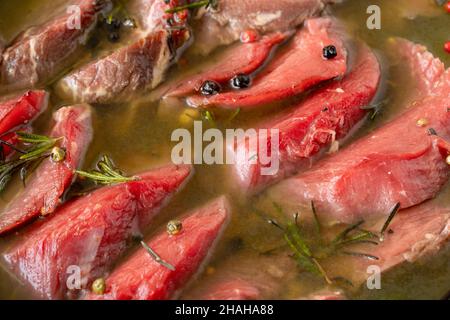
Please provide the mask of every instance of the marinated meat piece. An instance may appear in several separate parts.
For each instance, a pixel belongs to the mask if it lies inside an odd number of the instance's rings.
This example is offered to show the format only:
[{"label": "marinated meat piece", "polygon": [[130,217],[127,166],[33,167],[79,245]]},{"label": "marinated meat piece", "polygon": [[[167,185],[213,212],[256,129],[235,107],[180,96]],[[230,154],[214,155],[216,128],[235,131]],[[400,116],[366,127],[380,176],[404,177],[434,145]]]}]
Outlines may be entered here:
[{"label": "marinated meat piece", "polygon": [[224,54],[220,56],[219,60],[204,71],[187,79],[182,80],[177,86],[168,92],[167,96],[185,96],[194,93],[199,92],[203,83],[208,80],[214,81],[225,86],[235,75],[241,74],[250,75],[263,65],[268,58],[274,46],[285,40],[286,35],[281,33],[276,33],[264,37],[255,42],[240,44],[227,50]]},{"label": "marinated meat piece", "polygon": [[[185,25],[185,20],[179,21],[170,32],[166,20],[171,18],[164,11],[169,8],[183,3],[183,1],[171,1],[169,5],[161,1],[147,1],[139,0],[130,2],[130,10],[138,16],[139,29],[134,31],[129,40],[130,44],[108,54],[95,61],[91,62],[63,78],[57,85],[57,89],[60,95],[77,102],[98,103],[107,103],[125,101],[137,94],[153,89],[162,82],[164,76],[177,52],[189,38],[189,30],[180,27]],[[180,30],[175,30],[178,24]]]},{"label": "marinated meat piece", "polygon": [[150,34],[131,45],[120,49],[105,57],[86,65],[63,78],[58,84],[58,90],[60,94],[74,101],[79,101],[93,103],[106,103],[116,101],[122,101],[131,97],[134,93],[152,89],[158,85],[162,80],[165,72],[170,62],[171,55],[169,45],[170,34],[162,30]]},{"label": "marinated meat piece", "polygon": [[[273,164],[263,166],[260,160],[271,147],[272,141],[269,135],[267,139],[267,146],[265,151],[258,147],[260,143],[266,143],[257,136],[253,136],[245,143],[234,144],[229,146],[236,154],[233,179],[233,183],[238,183],[243,190],[255,193],[275,182],[292,175],[297,172],[309,169],[311,165],[333,142],[344,139],[355,126],[365,118],[367,111],[360,108],[370,104],[376,94],[379,84],[381,71],[376,56],[364,45],[360,45],[356,60],[350,73],[341,80],[332,82],[309,96],[291,111],[267,123],[256,126],[265,129],[279,129],[278,168],[277,173],[270,175],[263,175],[263,168],[268,167]],[[255,154],[257,155],[255,161],[250,157]]]},{"label": "marinated meat piece", "polygon": [[[123,254],[131,237],[139,234],[173,194],[177,192],[191,174],[191,166],[167,166],[138,176],[138,180],[101,188],[86,196],[70,201],[63,206],[43,225],[38,225],[27,234],[24,239],[3,255],[9,267],[40,296],[47,299],[59,299],[70,293],[74,294],[87,287],[91,281],[104,274],[117,258]],[[70,276],[74,269],[80,275],[81,287],[71,286]]]},{"label": "marinated meat piece", "polygon": [[174,272],[154,260],[146,250],[142,248],[116,269],[106,280],[106,290],[104,295],[89,294],[87,299],[130,300],[167,300],[175,297],[186,284],[193,275],[197,273],[207,257],[219,239],[230,218],[229,205],[227,199],[222,197],[195,211],[182,220],[182,228],[179,234],[169,235],[165,230],[151,239],[147,244],[155,252],[166,262],[175,268]]},{"label": "marinated meat piece", "polygon": [[277,1],[263,0],[248,0],[244,2],[236,0],[219,0],[217,10],[209,10],[200,18],[202,19],[195,31],[197,40],[196,47],[202,54],[207,54],[216,48],[222,45],[228,45],[235,41],[239,40],[241,33],[248,30],[254,30],[262,34],[277,32],[284,32],[289,31],[303,24],[303,22],[309,18],[320,15],[326,4],[335,1],[325,0],[281,0]]},{"label": "marinated meat piece", "polygon": [[[278,56],[253,79],[252,84],[248,89],[230,91],[208,96],[193,96],[188,99],[188,103],[193,106],[216,106],[228,108],[236,108],[240,107],[247,108],[256,107],[294,96],[303,92],[324,81],[343,76],[346,72],[347,62],[347,52],[344,46],[343,34],[336,22],[330,18],[310,19],[305,23],[305,27],[297,33],[287,51]],[[336,56],[324,57],[324,47],[333,46],[336,50]]]},{"label": "marinated meat piece", "polygon": [[[387,233],[384,240],[381,244],[370,250],[365,249],[370,254],[378,257],[380,259],[374,264],[379,265],[382,271],[386,271],[406,261],[413,262],[425,256],[436,254],[448,243],[450,235],[450,209],[431,202],[407,210],[401,211],[393,221],[389,229],[393,231]],[[362,263],[368,263],[358,260]]]},{"label": "marinated meat piece", "polygon": [[55,124],[50,136],[56,138],[63,137],[59,147],[64,149],[66,153],[64,161],[58,162],[53,162],[50,158],[46,159],[41,163],[27,183],[25,189],[15,198],[8,205],[0,216],[0,235],[7,233],[33,220],[41,215],[44,216],[51,214],[59,204],[64,193],[72,183],[74,176],[74,172],[80,165],[92,138],[91,115],[90,107],[86,105],[80,105],[72,107],[64,107],[57,111],[54,115]]},{"label": "marinated meat piece", "polygon": [[[90,32],[95,26],[98,14],[105,8],[109,1],[105,0],[75,0],[71,4],[79,7],[80,18],[74,16],[75,12],[69,12],[66,7],[60,8],[62,13],[54,19],[43,24],[32,28],[20,35],[4,52],[0,61],[0,92],[2,87],[8,89],[12,88],[17,89],[31,87],[47,82],[55,77],[76,60],[78,51],[86,41]],[[75,24],[79,21],[79,27]]]},{"label": "marinated meat piece", "polygon": [[398,64],[404,66],[405,72],[410,73],[413,80],[412,87],[408,96],[408,101],[413,102],[428,95],[432,94],[433,90],[439,83],[445,71],[444,63],[438,58],[436,58],[423,46],[402,38],[391,38],[388,40],[387,47],[393,60]]},{"label": "marinated meat piece", "polygon": [[360,257],[346,257],[344,261],[340,261],[351,271],[349,280],[351,280],[355,286],[367,281],[368,276],[374,274],[368,271],[368,266],[377,266],[381,272],[385,273],[395,268],[409,263],[413,263],[434,256],[448,247],[450,232],[450,209],[435,202],[431,201],[415,207],[399,212],[394,218],[389,226],[390,232],[386,232],[383,241],[376,246],[368,244],[362,244],[354,246],[351,250],[357,252],[361,252],[375,257],[379,260],[371,260]]},{"label": "marinated meat piece", "polygon": [[[47,109],[48,103],[48,93],[44,91],[29,91],[19,96],[12,98],[8,98],[6,101],[0,102],[0,139],[6,143],[14,145],[18,143],[18,137],[13,130],[30,132],[31,130],[30,125],[41,113]],[[4,157],[6,157],[13,153],[13,149],[5,143],[0,147]]]},{"label": "marinated meat piece", "polygon": [[30,123],[44,111],[45,111],[48,105],[48,94],[44,91],[27,91],[26,93],[7,100],[7,101],[0,102],[0,137],[12,130]]},{"label": "marinated meat piece", "polygon": [[[421,203],[435,196],[450,177],[450,168],[446,161],[450,151],[450,70],[444,73],[439,83],[435,85],[432,81],[423,81],[433,86],[431,94],[424,93],[425,98],[414,102],[406,112],[394,120],[320,163],[312,169],[282,183],[272,191],[276,194],[280,193],[284,199],[298,203],[309,204],[313,200],[325,220],[345,222],[354,222],[362,218],[367,219],[387,215],[396,203],[400,203],[402,208],[407,208]],[[430,55],[415,55],[417,59],[410,67],[429,65],[432,71],[423,73],[422,77],[436,79],[435,65]]]}]

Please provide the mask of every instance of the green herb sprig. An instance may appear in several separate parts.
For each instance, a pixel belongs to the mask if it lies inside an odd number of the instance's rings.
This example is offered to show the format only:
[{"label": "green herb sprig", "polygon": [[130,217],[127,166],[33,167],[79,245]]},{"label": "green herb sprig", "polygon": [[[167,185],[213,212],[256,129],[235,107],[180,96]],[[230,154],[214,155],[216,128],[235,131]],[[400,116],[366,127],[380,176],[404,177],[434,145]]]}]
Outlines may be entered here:
[{"label": "green herb sprig", "polygon": [[126,182],[135,181],[140,178],[134,176],[130,177],[124,176],[121,170],[120,170],[114,165],[112,161],[107,155],[103,155],[101,159],[97,164],[96,169],[89,172],[78,170],[74,171],[81,177],[89,179],[96,183],[106,185]]},{"label": "green herb sprig", "polygon": [[319,262],[308,243],[306,237],[302,234],[301,229],[297,222],[298,218],[298,213],[295,216],[295,222],[290,222],[287,226],[285,231],[284,238],[293,252],[295,258],[297,262],[301,267],[307,271],[317,275],[321,275],[328,284],[332,284],[332,280],[328,276],[324,269]]},{"label": "green herb sprig", "polygon": [[42,135],[40,135],[24,132],[16,132],[19,141],[31,146],[25,150],[23,150],[1,139],[0,142],[3,151],[3,144],[18,152],[19,156],[14,159],[7,161],[2,161],[0,168],[0,192],[3,192],[15,173],[19,171],[20,173],[20,178],[25,186],[25,179],[29,172],[36,168],[40,161],[52,155],[52,150],[62,138],[53,138]]},{"label": "green herb sprig", "polygon": [[[311,207],[315,223],[315,229],[320,238],[320,246],[312,246],[306,234],[302,229],[298,222],[298,214],[294,214],[294,222],[289,222],[285,228],[274,220],[270,219],[266,220],[271,224],[284,232],[283,236],[288,246],[293,253],[293,256],[300,267],[306,271],[323,277],[325,281],[329,284],[336,282],[338,278],[342,280],[342,277],[330,279],[321,264],[320,261],[331,257],[338,254],[342,254],[372,260],[380,260],[377,256],[361,252],[356,252],[348,250],[349,247],[358,244],[364,244],[377,245],[384,240],[385,233],[400,208],[400,204],[398,202],[391,211],[380,232],[376,233],[363,229],[364,219],[347,227],[335,236],[333,240],[329,241],[325,241],[322,236],[323,227],[320,223],[314,203],[312,202]],[[279,204],[273,203],[274,207],[278,213],[283,213],[283,210]]]}]

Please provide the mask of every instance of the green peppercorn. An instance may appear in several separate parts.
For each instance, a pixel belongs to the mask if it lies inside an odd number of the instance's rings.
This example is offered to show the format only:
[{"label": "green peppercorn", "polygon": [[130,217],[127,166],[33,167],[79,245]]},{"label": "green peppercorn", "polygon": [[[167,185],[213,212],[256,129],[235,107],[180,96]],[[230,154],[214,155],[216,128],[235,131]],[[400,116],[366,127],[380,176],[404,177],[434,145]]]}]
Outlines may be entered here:
[{"label": "green peppercorn", "polygon": [[60,162],[64,160],[66,156],[66,151],[65,153],[64,149],[58,147],[54,147],[51,152],[51,160],[54,162]]},{"label": "green peppercorn", "polygon": [[94,294],[101,295],[105,293],[106,289],[106,283],[104,278],[97,278],[92,284],[92,291]]},{"label": "green peppercorn", "polygon": [[170,235],[176,235],[180,233],[182,229],[182,223],[178,220],[171,220],[167,225],[167,233]]}]

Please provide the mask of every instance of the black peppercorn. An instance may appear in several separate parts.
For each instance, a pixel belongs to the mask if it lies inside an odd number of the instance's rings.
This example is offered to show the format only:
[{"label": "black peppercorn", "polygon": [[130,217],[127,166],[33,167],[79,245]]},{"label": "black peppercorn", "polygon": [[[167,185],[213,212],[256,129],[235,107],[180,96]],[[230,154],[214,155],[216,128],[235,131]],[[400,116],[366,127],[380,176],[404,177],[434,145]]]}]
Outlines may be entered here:
[{"label": "black peppercorn", "polygon": [[108,32],[108,37],[109,41],[114,43],[118,41],[119,41],[120,37],[119,33],[117,32],[110,32],[109,34]]},{"label": "black peppercorn", "polygon": [[218,94],[221,90],[221,89],[220,85],[216,82],[211,80],[206,80],[202,85],[200,89],[200,93],[203,95],[207,96],[214,95]]},{"label": "black peppercorn", "polygon": [[328,59],[332,59],[336,57],[337,55],[337,50],[335,46],[331,45],[330,45],[323,48],[323,54],[324,58]]},{"label": "black peppercorn", "polygon": [[250,86],[251,82],[251,80],[249,76],[245,74],[239,74],[237,75],[231,79],[231,86],[236,89],[242,89],[247,88]]}]

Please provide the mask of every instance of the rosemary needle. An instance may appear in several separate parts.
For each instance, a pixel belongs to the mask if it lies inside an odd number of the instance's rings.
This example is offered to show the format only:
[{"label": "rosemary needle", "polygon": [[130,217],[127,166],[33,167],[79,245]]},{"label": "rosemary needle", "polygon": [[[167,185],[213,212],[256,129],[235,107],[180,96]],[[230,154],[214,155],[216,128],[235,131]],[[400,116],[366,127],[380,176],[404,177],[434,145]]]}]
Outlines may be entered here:
[{"label": "rosemary needle", "polygon": [[320,234],[322,229],[321,223],[318,216],[317,211],[315,207],[314,201],[311,201],[311,208],[313,215],[317,232]]},{"label": "rosemary needle", "polygon": [[381,231],[380,234],[380,241],[383,241],[385,233],[389,226],[391,222],[400,209],[401,204],[399,203],[397,203],[392,210],[388,218],[383,226]]},{"label": "rosemary needle", "polygon": [[170,14],[182,11],[186,9],[194,9],[204,7],[208,8],[211,7],[214,9],[217,8],[217,0],[204,0],[200,1],[184,5],[169,9],[165,11],[166,13]]},{"label": "rosemary needle", "polygon": [[141,244],[144,248],[155,261],[156,262],[163,266],[172,271],[174,271],[176,270],[174,266],[173,266],[167,262],[166,262],[152,249],[143,241],[141,241]]},{"label": "rosemary needle", "polygon": [[37,167],[35,164],[52,155],[51,151],[63,137],[53,138],[42,135],[39,135],[26,132],[19,132],[14,133],[18,136],[18,141],[31,145],[27,150],[23,150],[16,147],[7,142],[0,140],[1,146],[6,145],[12,148],[19,153],[18,157],[5,162],[3,160],[0,165],[0,192],[2,192],[11,180],[13,175],[18,171],[20,172],[20,177],[23,183],[26,175],[31,167],[33,169]]}]

